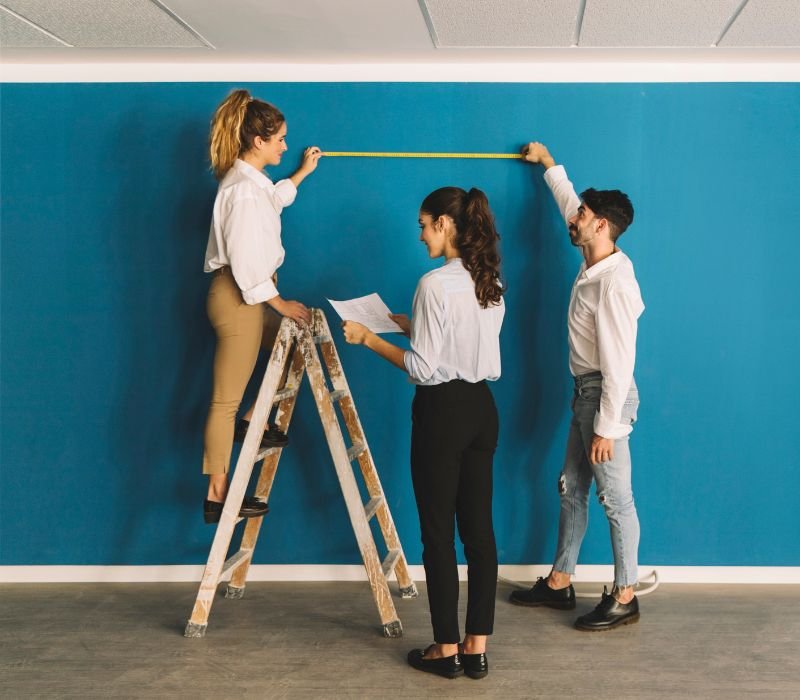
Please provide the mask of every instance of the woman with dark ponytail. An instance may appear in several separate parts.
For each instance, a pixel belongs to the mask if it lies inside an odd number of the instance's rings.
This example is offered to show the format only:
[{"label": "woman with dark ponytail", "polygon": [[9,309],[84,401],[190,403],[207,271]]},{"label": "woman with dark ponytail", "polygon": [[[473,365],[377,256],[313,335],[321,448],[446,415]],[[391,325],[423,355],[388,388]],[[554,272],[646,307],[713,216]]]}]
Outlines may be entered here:
[{"label": "woman with dark ponytail", "polygon": [[[414,299],[411,319],[403,315],[391,316],[411,338],[408,352],[380,338],[358,322],[343,323],[346,342],[366,346],[405,372],[417,386],[412,409],[411,471],[422,535],[423,555],[434,641],[427,649],[413,649],[407,659],[414,668],[451,678],[465,673],[475,679],[487,676],[486,644],[493,627],[497,572],[497,557],[492,521],[492,463],[498,435],[498,416],[488,383],[500,377],[499,335],[505,311],[497,245],[499,238],[487,198],[481,190],[446,187],[433,192],[422,202],[419,219],[421,237],[431,258],[445,257],[445,264],[421,277]],[[457,609],[459,585],[454,544],[454,527],[456,520],[468,564],[468,600],[465,635],[461,643]]]},{"label": "woman with dark ponytail", "polygon": [[[204,505],[204,518],[207,523],[219,522],[228,487],[227,477],[233,440],[243,440],[252,409],[235,425],[237,411],[256,362],[266,325],[267,334],[273,333],[283,315],[302,323],[310,321],[310,311],[300,302],[286,300],[278,293],[276,271],[285,258],[281,241],[281,211],[294,201],[299,184],[316,168],[321,152],[317,147],[306,148],[300,168],[287,179],[274,183],[262,172],[266,166],[277,165],[286,149],[286,121],[282,113],[271,104],[252,98],[246,90],[235,90],[219,105],[211,122],[210,153],[212,169],[220,182],[214,206],[204,270],[213,275],[208,296],[207,311],[217,336],[211,402],[204,434],[203,473],[209,475],[208,495]],[[267,504],[246,496],[239,516],[246,517],[262,516],[267,510]],[[271,426],[262,439],[262,445],[283,445],[288,441],[284,433]]]}]

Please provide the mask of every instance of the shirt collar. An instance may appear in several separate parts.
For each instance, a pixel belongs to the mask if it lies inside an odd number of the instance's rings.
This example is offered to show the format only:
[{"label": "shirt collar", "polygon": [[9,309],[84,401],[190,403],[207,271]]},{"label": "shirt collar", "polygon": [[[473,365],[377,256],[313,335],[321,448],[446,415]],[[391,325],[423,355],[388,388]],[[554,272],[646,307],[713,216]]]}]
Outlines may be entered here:
[{"label": "shirt collar", "polygon": [[261,171],[260,171],[253,166],[239,158],[237,158],[232,167],[238,172],[246,176],[255,182],[261,189],[266,189],[271,182],[271,180]]},{"label": "shirt collar", "polygon": [[607,271],[616,267],[622,260],[624,256],[621,250],[617,249],[617,251],[595,264],[588,268],[586,268],[585,260],[582,267],[583,276],[587,279],[591,279]]}]

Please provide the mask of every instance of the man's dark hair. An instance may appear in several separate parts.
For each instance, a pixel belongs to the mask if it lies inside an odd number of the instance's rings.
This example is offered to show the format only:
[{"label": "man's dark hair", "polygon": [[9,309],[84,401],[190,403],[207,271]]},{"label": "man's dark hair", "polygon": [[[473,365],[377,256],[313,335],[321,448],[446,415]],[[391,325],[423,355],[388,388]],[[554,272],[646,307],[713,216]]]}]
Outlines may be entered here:
[{"label": "man's dark hair", "polygon": [[611,227],[611,235],[613,242],[625,231],[632,222],[634,217],[634,209],[627,195],[618,190],[597,190],[591,187],[579,195],[587,207],[599,217],[607,219]]}]

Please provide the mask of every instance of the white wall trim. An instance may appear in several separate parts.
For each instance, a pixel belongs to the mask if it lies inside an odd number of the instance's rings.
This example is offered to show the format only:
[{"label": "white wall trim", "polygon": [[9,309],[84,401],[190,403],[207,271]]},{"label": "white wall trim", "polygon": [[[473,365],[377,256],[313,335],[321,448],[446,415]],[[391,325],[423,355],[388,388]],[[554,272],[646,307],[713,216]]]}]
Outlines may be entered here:
[{"label": "white wall trim", "polygon": [[[0,583],[120,583],[125,582],[150,583],[199,582],[203,571],[203,565],[159,565],[153,566],[0,566]],[[800,567],[698,566],[672,566],[642,565],[639,571],[643,580],[655,569],[661,583],[756,584],[800,584]],[[247,581],[366,581],[365,571],[362,565],[252,565]],[[516,581],[531,581],[550,572],[550,565],[500,565],[500,577]],[[613,567],[609,565],[586,565],[577,567],[575,582],[610,582],[613,578]],[[412,578],[421,581],[425,579],[423,566],[409,566]],[[466,566],[459,566],[460,580],[466,580]]]},{"label": "white wall trim", "polygon": [[264,63],[212,64],[188,63],[3,63],[3,83],[157,82],[216,82],[220,81],[277,82],[449,82],[527,83],[726,82],[800,82],[800,59],[792,61],[729,61],[725,62],[695,61],[592,61],[504,63]]}]

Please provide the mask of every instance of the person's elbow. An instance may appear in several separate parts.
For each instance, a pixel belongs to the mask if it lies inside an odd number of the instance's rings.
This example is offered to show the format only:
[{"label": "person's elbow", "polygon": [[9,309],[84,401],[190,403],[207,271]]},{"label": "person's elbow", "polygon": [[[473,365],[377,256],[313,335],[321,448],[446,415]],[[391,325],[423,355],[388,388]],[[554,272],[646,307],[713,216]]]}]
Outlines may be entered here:
[{"label": "person's elbow", "polygon": [[426,383],[432,378],[436,370],[436,365],[432,362],[414,351],[406,351],[404,357],[404,365],[411,379],[419,383]]}]

